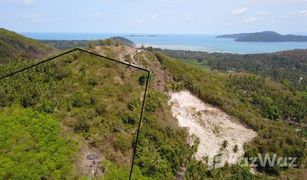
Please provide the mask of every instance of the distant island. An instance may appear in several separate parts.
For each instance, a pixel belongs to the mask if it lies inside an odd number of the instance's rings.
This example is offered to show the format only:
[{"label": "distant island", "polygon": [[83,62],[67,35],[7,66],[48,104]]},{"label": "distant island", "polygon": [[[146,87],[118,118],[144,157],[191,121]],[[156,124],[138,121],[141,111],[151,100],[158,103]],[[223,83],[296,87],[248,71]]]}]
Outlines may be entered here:
[{"label": "distant island", "polygon": [[307,42],[307,36],[298,35],[286,34],[288,35],[283,35],[273,31],[262,31],[264,32],[248,33],[244,33],[232,34],[217,36],[217,38],[230,38],[240,42]]},{"label": "distant island", "polygon": [[164,35],[157,35],[151,34],[147,35],[139,34],[133,34],[125,36],[128,37],[168,37]]}]

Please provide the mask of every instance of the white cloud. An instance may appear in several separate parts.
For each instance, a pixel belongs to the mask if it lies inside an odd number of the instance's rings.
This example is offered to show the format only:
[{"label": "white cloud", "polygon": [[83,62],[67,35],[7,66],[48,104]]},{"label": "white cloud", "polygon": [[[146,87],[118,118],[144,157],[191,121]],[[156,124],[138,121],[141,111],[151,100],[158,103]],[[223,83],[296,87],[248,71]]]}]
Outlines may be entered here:
[{"label": "white cloud", "polygon": [[289,13],[290,15],[298,18],[306,18],[307,16],[307,10],[303,10],[299,11],[294,11]]},{"label": "white cloud", "polygon": [[23,0],[23,3],[28,6],[29,5],[33,4],[34,2],[34,0]]},{"label": "white cloud", "polygon": [[158,15],[156,14],[152,15],[149,17],[152,19],[157,19],[158,17]]},{"label": "white cloud", "polygon": [[247,23],[252,23],[258,20],[260,18],[256,17],[252,17],[245,19],[244,22]]},{"label": "white cloud", "polygon": [[241,8],[236,8],[232,10],[232,14],[236,16],[241,15],[248,11],[250,9],[247,7],[243,7]]},{"label": "white cloud", "polygon": [[307,10],[303,10],[298,13],[303,17],[307,17]]}]

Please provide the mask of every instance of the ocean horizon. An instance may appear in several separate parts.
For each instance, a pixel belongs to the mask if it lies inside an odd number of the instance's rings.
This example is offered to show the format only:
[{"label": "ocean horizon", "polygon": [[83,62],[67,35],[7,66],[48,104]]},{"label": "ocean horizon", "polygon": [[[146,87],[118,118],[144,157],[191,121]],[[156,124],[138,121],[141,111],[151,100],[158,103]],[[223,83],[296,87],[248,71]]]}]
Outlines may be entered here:
[{"label": "ocean horizon", "polygon": [[35,33],[23,32],[21,34],[27,37],[39,40],[93,40],[104,39],[116,36],[124,37],[134,42],[136,46],[151,46],[157,48],[176,50],[183,50],[200,51],[212,53],[214,52],[225,53],[252,54],[266,53],[270,53],[280,51],[298,49],[307,49],[307,42],[237,42],[232,39],[220,38],[215,37],[219,35],[205,35],[195,35],[173,34],[145,34],[123,33]]}]

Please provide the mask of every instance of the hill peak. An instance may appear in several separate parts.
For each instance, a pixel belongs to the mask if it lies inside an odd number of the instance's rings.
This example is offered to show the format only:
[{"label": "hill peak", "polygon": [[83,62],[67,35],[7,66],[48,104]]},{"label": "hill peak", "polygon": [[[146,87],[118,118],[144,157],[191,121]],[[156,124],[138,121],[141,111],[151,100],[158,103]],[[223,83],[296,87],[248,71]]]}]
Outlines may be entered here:
[{"label": "hill peak", "polygon": [[289,34],[287,35],[283,35],[273,31],[261,31],[263,32],[247,33],[231,34],[218,36],[217,38],[228,38],[235,39],[235,41],[244,42],[307,42],[307,36],[293,35]]},{"label": "hill peak", "polygon": [[34,59],[43,57],[53,51],[53,49],[39,42],[29,38],[25,37],[14,32],[3,28],[0,28],[0,63],[6,63],[10,61],[10,60],[29,59]]}]

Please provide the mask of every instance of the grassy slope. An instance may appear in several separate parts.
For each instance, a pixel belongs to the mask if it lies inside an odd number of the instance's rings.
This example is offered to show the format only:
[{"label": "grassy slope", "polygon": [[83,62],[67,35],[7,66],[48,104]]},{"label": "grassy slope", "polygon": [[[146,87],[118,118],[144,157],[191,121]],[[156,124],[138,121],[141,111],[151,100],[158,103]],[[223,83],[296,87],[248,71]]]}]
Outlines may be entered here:
[{"label": "grassy slope", "polygon": [[[2,107],[9,107],[15,104],[25,108],[30,108],[40,112],[48,113],[56,117],[64,125],[65,129],[64,134],[69,133],[78,134],[85,139],[91,139],[104,155],[109,160],[124,166],[129,166],[131,158],[132,141],[137,123],[140,110],[140,100],[139,98],[144,90],[144,86],[140,85],[138,80],[143,74],[142,72],[127,68],[126,66],[104,60],[96,57],[83,54],[75,53],[56,60],[19,74],[1,82],[0,103]],[[130,101],[133,107],[129,111],[128,104]],[[26,64],[32,62],[24,62]]]},{"label": "grassy slope", "polygon": [[250,54],[244,55],[224,53],[212,53],[200,52],[177,50],[179,51],[171,50],[163,50],[162,52],[179,59],[183,59],[184,61],[192,63],[199,66],[227,72],[227,71],[252,73],[264,76],[265,77],[269,77],[288,86],[294,87],[296,89],[300,89],[306,91],[307,85],[307,60],[307,50],[297,50],[287,51],[270,54]]},{"label": "grassy slope", "polygon": [[[294,156],[299,157],[301,163],[304,159],[304,146],[301,134],[294,131],[298,126],[292,126],[283,121],[285,115],[305,121],[306,119],[306,108],[307,103],[306,98],[302,95],[294,93],[285,86],[262,77],[244,73],[235,73],[229,74],[198,68],[163,55],[146,52],[144,57],[141,53],[134,56],[139,58],[139,64],[142,64],[153,71],[153,75],[152,84],[161,83],[159,76],[160,71],[155,71],[154,63],[159,60],[163,67],[164,71],[169,76],[167,82],[169,90],[178,90],[182,88],[187,88],[203,100],[219,107],[226,112],[238,118],[245,124],[258,132],[258,136],[253,142],[246,146],[247,151],[246,156],[254,156],[256,152],[263,153],[276,153],[280,156]],[[193,164],[191,159],[191,163],[184,164],[190,169],[188,176],[195,178],[199,175],[205,177],[222,177],[229,172],[228,177],[237,172],[232,169],[224,170],[220,175],[211,175],[206,171],[200,169],[204,167]],[[278,167],[259,169],[259,170],[273,175],[284,174]],[[274,109],[278,109],[278,117],[276,116]],[[162,103],[168,103],[165,99]],[[144,59],[149,59],[149,61],[144,61]],[[154,86],[152,88],[160,89]]]},{"label": "grassy slope", "polygon": [[9,179],[39,179],[43,177],[48,177],[56,179],[60,179],[62,177],[71,177],[73,170],[71,155],[76,151],[75,142],[69,140],[68,136],[64,138],[60,136],[60,123],[54,118],[44,113],[41,114],[30,109],[24,109],[17,106],[1,109],[0,117],[1,121],[0,132],[0,145],[1,149],[0,156],[0,178]]},{"label": "grassy slope", "polygon": [[[71,133],[94,141],[106,158],[117,165],[104,165],[110,169],[106,173],[111,173],[115,167],[117,172],[121,172],[123,179],[127,174],[129,159],[131,148],[131,141],[139,112],[142,88],[139,84],[139,79],[142,75],[126,68],[103,63],[95,58],[87,55],[75,53],[67,56],[59,61],[20,75],[1,85],[0,92],[0,107],[8,107],[15,104],[42,112],[50,114],[61,120],[65,128],[64,134]],[[138,57],[140,63],[151,69],[153,63],[160,62],[169,77],[167,83],[169,90],[178,90],[182,88],[187,88],[203,100],[214,105],[218,106],[226,112],[238,118],[244,123],[258,132],[258,137],[246,147],[248,156],[253,156],[255,152],[276,152],[280,155],[295,155],[302,156],[302,141],[292,127],[280,121],[268,120],[261,115],[263,107],[252,103],[257,94],[265,96],[275,100],[285,96],[293,97],[294,95],[282,86],[270,81],[260,81],[260,85],[250,75],[242,74],[232,77],[227,74],[196,68],[161,54],[154,54],[146,51],[143,56]],[[195,161],[192,155],[196,147],[189,147],[186,143],[187,134],[185,130],[177,127],[167,104],[167,96],[161,93],[155,85],[159,80],[159,74],[154,74],[151,81],[136,162],[137,167],[136,171],[141,178],[148,177],[155,179],[173,179],[181,165],[188,169],[186,176],[189,179],[211,178],[250,177],[248,170],[237,166],[224,168],[208,172],[205,165]],[[107,47],[107,54],[116,58],[118,54],[115,47]],[[11,64],[3,67],[7,71],[23,64]],[[270,173],[280,173],[278,169],[264,169]],[[259,92],[259,87],[265,90]],[[112,173],[107,176],[112,178]],[[246,91],[250,92],[247,96]]]},{"label": "grassy slope", "polygon": [[40,58],[45,56],[52,51],[53,51],[53,49],[48,47],[43,44],[29,38],[27,38],[14,32],[6,30],[7,29],[0,28],[0,63],[7,63],[8,61],[15,60],[24,59],[26,60],[31,59]]},{"label": "grassy slope", "polygon": [[[203,100],[219,107],[226,112],[240,119],[242,123],[257,131],[258,135],[255,140],[246,146],[246,156],[254,156],[258,153],[276,153],[280,156],[295,157],[299,157],[300,163],[305,159],[303,138],[299,134],[295,132],[295,128],[280,120],[276,121],[263,117],[262,113],[266,112],[267,107],[263,108],[255,102],[259,96],[271,99],[278,104],[281,110],[285,106],[290,106],[291,103],[302,102],[302,108],[299,113],[303,113],[303,118],[306,119],[306,110],[305,108],[307,103],[305,97],[297,97],[284,86],[266,79],[247,74],[226,74],[202,69],[179,61],[158,53],[157,56],[166,70],[172,74],[174,82],[170,82],[171,89],[177,90],[183,88],[187,88]],[[258,169],[273,175],[279,174],[281,169],[277,167],[270,168]],[[300,167],[303,168],[303,162]],[[291,100],[290,104],[287,100]],[[296,106],[293,108],[298,110]]]},{"label": "grassy slope", "polygon": [[[118,175],[125,179],[129,169],[132,152],[132,140],[134,137],[140,111],[141,98],[144,90],[144,86],[140,84],[140,79],[144,74],[140,72],[122,65],[107,62],[96,57],[78,53],[74,53],[49,63],[16,75],[0,83],[0,107],[11,107],[17,105],[26,108],[30,108],[41,113],[47,113],[58,119],[63,126],[62,133],[64,135],[80,136],[84,139],[90,140],[101,152],[112,165],[107,162],[103,164],[107,169],[107,177],[112,176],[112,171],[117,171],[122,175]],[[166,103],[166,96],[153,89],[149,91],[144,124],[146,130],[141,133],[139,149],[140,152],[136,163],[142,170],[138,171],[136,166],[135,172],[143,173],[139,177],[145,176],[157,179],[165,177],[173,178],[182,161],[191,158],[192,152],[185,141],[186,137],[185,131],[176,127],[172,118]],[[8,64],[2,67],[7,72],[17,66],[20,67],[33,63],[28,61],[17,64]],[[79,158],[76,152],[74,158]],[[63,156],[60,152],[57,156]],[[1,110],[0,114],[5,113]],[[48,177],[52,176],[43,174]],[[8,152],[3,154],[6,156]]]}]

